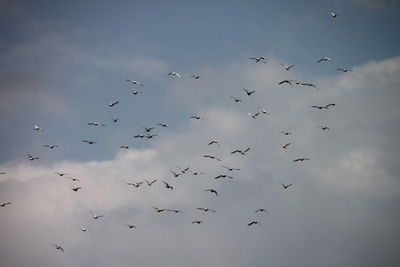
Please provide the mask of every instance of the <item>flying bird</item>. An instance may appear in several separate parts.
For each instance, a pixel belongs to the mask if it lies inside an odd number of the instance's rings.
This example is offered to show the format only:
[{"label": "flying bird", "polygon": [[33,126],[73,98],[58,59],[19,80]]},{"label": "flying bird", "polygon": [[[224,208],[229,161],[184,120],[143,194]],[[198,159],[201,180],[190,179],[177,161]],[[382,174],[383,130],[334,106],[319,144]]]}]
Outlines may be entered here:
[{"label": "flying bird", "polygon": [[103,123],[93,122],[88,122],[87,125],[96,126],[107,126]]},{"label": "flying bird", "polygon": [[245,155],[250,149],[250,147],[249,147],[244,150],[237,149],[231,152],[230,154],[241,153],[239,154]]},{"label": "flying bird", "polygon": [[286,83],[290,85],[291,86],[293,86],[291,80],[283,80],[278,83],[280,85]]},{"label": "flying bird", "polygon": [[149,181],[145,179],[143,180],[148,184],[146,185],[151,186],[159,179],[152,180],[154,181]]},{"label": "flying bird", "polygon": [[208,145],[213,145],[214,144],[218,145],[219,148],[220,146],[220,145],[218,141],[217,140],[213,140],[209,142]]},{"label": "flying bird", "polygon": [[217,197],[218,195],[218,194],[216,190],[212,189],[206,189],[205,192],[207,192],[214,193]]},{"label": "flying bird", "polygon": [[259,112],[258,112],[254,114],[250,113],[247,114],[254,119],[261,113]]},{"label": "flying bird", "polygon": [[53,173],[57,174],[62,177],[63,176],[69,174],[67,173],[59,172],[55,172]]},{"label": "flying bird", "polygon": [[72,190],[76,192],[78,192],[78,190],[82,189],[82,187],[73,187]]},{"label": "flying bird", "polygon": [[169,125],[165,123],[159,123],[157,124],[163,127],[168,127]]},{"label": "flying bird", "polygon": [[286,135],[290,135],[293,134],[289,131],[281,131],[282,134]]},{"label": "flying bird", "polygon": [[140,94],[138,93],[142,93],[142,92],[137,90],[131,89],[130,89],[132,94],[135,95]]},{"label": "flying bird", "polygon": [[189,172],[190,167],[187,167],[183,169],[179,167],[177,167],[181,172],[183,174],[187,172],[188,170]]},{"label": "flying bird", "polygon": [[79,182],[81,181],[77,178],[70,177],[66,177],[66,179],[69,179],[75,182]]},{"label": "flying bird", "polygon": [[282,187],[285,189],[289,188],[289,187],[293,185],[291,184],[285,184],[281,183]]},{"label": "flying bird", "polygon": [[106,102],[109,107],[113,107],[119,103],[119,101],[113,102],[111,102],[106,99]]},{"label": "flying bird", "polygon": [[261,209],[258,209],[254,212],[256,213],[260,212],[264,212],[267,213],[267,210],[263,208],[259,208]]},{"label": "flying bird", "polygon": [[7,202],[0,204],[0,207],[6,207],[4,206],[9,205],[13,203],[11,202]]},{"label": "flying bird", "polygon": [[88,230],[86,227],[82,226],[80,226],[81,231],[83,232],[87,232]]},{"label": "flying bird", "polygon": [[198,79],[200,79],[200,76],[196,75],[194,75],[190,76],[190,77],[197,80]]},{"label": "flying bird", "polygon": [[320,59],[319,58],[318,63],[327,61],[331,61],[332,59],[328,57],[324,57]]},{"label": "flying bird", "polygon": [[111,118],[112,122],[115,123],[119,121],[119,118]]},{"label": "flying bird", "polygon": [[130,185],[137,188],[142,184],[143,184],[143,182],[139,182],[133,183],[129,182],[125,184]]},{"label": "flying bird", "polygon": [[317,89],[319,89],[317,86],[312,83],[301,83],[301,85],[306,86],[313,87]]},{"label": "flying bird", "polygon": [[301,162],[306,160],[310,160],[310,158],[306,158],[302,157],[304,158],[298,158],[292,161],[295,162],[300,162],[301,160]]},{"label": "flying bird", "polygon": [[222,167],[228,169],[230,171],[234,171],[235,170],[239,171],[241,169],[237,168],[234,168],[222,165],[221,164]]},{"label": "flying bird", "polygon": [[190,118],[198,120],[203,119],[203,117],[196,115],[192,116],[190,116]]},{"label": "flying bird", "polygon": [[122,149],[131,149],[131,147],[127,145],[124,145],[119,147]]},{"label": "flying bird", "polygon": [[342,68],[338,68],[336,69],[345,73],[348,72],[352,72],[352,70],[350,69]]},{"label": "flying bird", "polygon": [[143,137],[145,137],[149,139],[153,138],[154,137],[158,135],[156,134],[151,134],[153,135],[148,134]]},{"label": "flying bird", "polygon": [[173,175],[175,178],[182,174],[183,173],[177,173],[171,170],[170,171]]},{"label": "flying bird", "polygon": [[220,161],[222,160],[216,157],[217,156],[209,155],[203,155],[203,157],[210,158],[211,159],[215,159],[219,161]]},{"label": "flying bird", "polygon": [[58,148],[60,146],[56,145],[44,145],[44,147],[46,147],[50,149]]},{"label": "flying bird", "polygon": [[82,142],[85,142],[89,144],[97,144],[97,142],[89,140],[82,140]]},{"label": "flying bird", "polygon": [[132,137],[134,138],[143,138],[146,136],[141,134],[140,135],[136,135]]},{"label": "flying bird", "polygon": [[282,66],[288,71],[295,66],[293,65],[279,64]]},{"label": "flying bird", "polygon": [[25,154],[27,155],[29,160],[31,161],[39,159],[39,157],[34,157],[31,155],[27,153]]},{"label": "flying bird", "polygon": [[337,105],[339,105],[335,103],[331,103],[324,106],[326,107],[324,108],[329,109],[330,106],[334,106],[333,107]]},{"label": "flying bird", "polygon": [[249,226],[257,224],[261,226],[263,225],[259,222],[257,221],[252,221],[246,225]]},{"label": "flying bird", "polygon": [[33,126],[34,130],[39,131],[39,130],[43,130],[44,129],[40,127],[35,124],[33,124]]},{"label": "flying bird", "polygon": [[323,130],[330,130],[330,128],[326,126],[321,126],[317,127]]},{"label": "flying bird", "polygon": [[153,209],[155,209],[155,211],[159,213],[167,210],[165,209],[158,208],[153,206]]},{"label": "flying bird", "polygon": [[56,249],[62,251],[60,252],[64,252],[64,251],[63,247],[60,246],[55,244],[51,244],[52,247],[53,245]]},{"label": "flying bird", "polygon": [[211,212],[217,212],[215,210],[207,208],[203,208],[201,207],[196,209],[202,211],[206,212],[210,211]]},{"label": "flying bird", "polygon": [[255,60],[256,64],[257,63],[261,61],[264,63],[266,63],[267,60],[268,62],[268,58],[263,56],[258,56],[260,57],[249,57],[249,59]]},{"label": "flying bird", "polygon": [[176,213],[183,213],[183,211],[179,210],[169,209],[165,210],[168,211]]},{"label": "flying bird", "polygon": [[329,109],[327,108],[329,107],[325,106],[311,105],[312,108],[321,109],[319,110],[325,109]]},{"label": "flying bird", "polygon": [[236,103],[241,102],[243,101],[239,98],[238,98],[231,96],[231,97]]},{"label": "flying bird", "polygon": [[168,76],[172,76],[170,75],[175,76],[181,78],[180,74],[177,72],[171,72],[166,75]]},{"label": "flying bird", "polygon": [[149,133],[150,131],[154,129],[154,127],[146,128],[148,127],[143,127],[145,130],[145,132]]},{"label": "flying bird", "polygon": [[135,80],[126,79],[128,80],[125,80],[135,85],[138,85],[143,86],[145,85],[140,82]]},{"label": "flying bird", "polygon": [[131,224],[130,224],[125,225],[130,229],[131,229],[135,228],[136,230],[136,226]]},{"label": "flying bird", "polygon": [[224,175],[219,175],[215,177],[214,178],[214,179],[227,178],[233,179],[234,177],[228,175],[222,174]]},{"label": "flying bird", "polygon": [[173,190],[173,187],[166,182],[164,181],[162,182],[165,184],[165,188]]},{"label": "flying bird", "polygon": [[287,149],[287,147],[292,143],[287,143],[285,144],[280,144],[280,145],[283,149]]},{"label": "flying bird", "polygon": [[204,222],[200,220],[196,220],[191,223],[193,224],[200,224]]},{"label": "flying bird", "polygon": [[334,18],[338,17],[337,16],[337,14],[333,12],[329,12],[330,15]]},{"label": "flying bird", "polygon": [[244,90],[247,95],[249,96],[254,93],[255,93],[255,90],[248,90],[244,88],[241,89]]},{"label": "flying bird", "polygon": [[91,216],[92,214],[93,219],[97,220],[98,219],[102,217],[104,217],[104,215],[97,215],[92,211],[90,211]]},{"label": "flying bird", "polygon": [[206,174],[204,172],[200,172],[196,171],[191,173],[194,175],[199,175]]},{"label": "flying bird", "polygon": [[258,108],[260,109],[261,113],[269,115],[270,114],[267,110],[262,107],[259,106]]}]

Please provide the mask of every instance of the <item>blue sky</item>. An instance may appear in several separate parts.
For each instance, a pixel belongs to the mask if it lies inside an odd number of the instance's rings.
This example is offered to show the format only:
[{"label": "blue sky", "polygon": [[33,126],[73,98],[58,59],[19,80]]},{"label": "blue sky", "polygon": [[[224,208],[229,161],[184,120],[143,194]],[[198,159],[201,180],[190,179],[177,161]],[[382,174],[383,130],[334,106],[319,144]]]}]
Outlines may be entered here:
[{"label": "blue sky", "polygon": [[[398,2],[389,0],[287,1],[86,1],[55,2],[51,1],[0,1],[0,65],[0,105],[1,139],[0,175],[0,204],[10,200],[13,204],[0,209],[0,240],[10,240],[0,243],[0,265],[9,266],[131,266],[133,262],[141,266],[287,266],[398,266],[398,213],[400,190],[397,132],[400,119],[399,96],[400,57]],[[284,78],[315,83],[319,89],[300,86],[278,85]],[[197,177],[188,172],[177,179],[171,176],[170,170],[178,170],[177,166],[206,173]],[[144,179],[159,179],[152,187],[127,188],[126,182],[138,182]],[[81,191],[74,192],[70,189],[78,184],[56,175],[57,170],[80,179]],[[152,206],[182,209],[184,214],[156,214]],[[144,134],[144,127],[154,127],[154,139],[134,139],[133,135]],[[218,210],[216,214],[203,214],[195,210],[200,205]],[[251,147],[247,156],[229,154],[233,149]],[[247,114],[257,112],[261,106],[271,112],[253,119]],[[128,222],[137,225],[133,240],[124,227]],[[256,63],[248,58],[264,55],[269,58],[268,64]],[[328,110],[311,109],[310,105],[325,105],[329,103],[339,104]],[[256,219],[263,223],[262,227],[246,228],[247,222]],[[89,215],[90,209],[106,216],[95,222]],[[49,244],[63,244],[66,252],[62,256]],[[220,164],[241,168],[237,173],[228,173]],[[214,180],[222,173],[234,175],[233,180]],[[214,187],[220,194],[217,199],[203,191]],[[298,164],[291,161],[299,157],[311,157],[310,161]],[[206,223],[194,229],[191,221],[201,218]],[[145,86],[131,86],[125,79],[139,80]],[[221,162],[205,159],[206,153],[221,157]],[[256,208],[267,208],[267,215],[253,214]],[[164,188],[161,181],[167,181],[176,188],[172,191]],[[246,96],[241,88],[255,89],[255,95]],[[39,160],[29,161],[25,153],[40,156]],[[294,183],[290,190],[283,190],[280,183]],[[294,68],[287,72],[280,64],[295,64]],[[183,78],[166,76],[171,71],[178,71]],[[221,147],[206,145],[213,139],[219,140]],[[333,58],[331,62],[316,63],[324,56]],[[102,122],[107,126],[88,126],[87,122]],[[106,100],[121,102],[113,107],[107,107]],[[58,149],[48,150],[44,144],[60,145]],[[90,229],[89,234],[79,231],[80,224]],[[201,115],[205,120],[193,121],[191,115]],[[94,140],[99,144],[87,145],[82,139]],[[353,72],[343,73],[336,68],[351,68]],[[137,95],[130,94],[130,87],[142,91]],[[242,103],[234,103],[231,96],[242,98]],[[282,130],[292,131],[293,135],[283,136]],[[121,145],[134,146],[129,150],[119,149]],[[38,124],[43,130],[35,131],[32,124]],[[330,126],[330,131],[322,131],[319,126]],[[202,76],[198,81],[189,77],[195,74]],[[280,147],[285,143],[292,143],[287,150]],[[337,18],[331,18],[329,11],[337,12]],[[170,124],[168,128],[157,126],[162,122]],[[112,117],[121,119],[116,123],[111,122]]]}]

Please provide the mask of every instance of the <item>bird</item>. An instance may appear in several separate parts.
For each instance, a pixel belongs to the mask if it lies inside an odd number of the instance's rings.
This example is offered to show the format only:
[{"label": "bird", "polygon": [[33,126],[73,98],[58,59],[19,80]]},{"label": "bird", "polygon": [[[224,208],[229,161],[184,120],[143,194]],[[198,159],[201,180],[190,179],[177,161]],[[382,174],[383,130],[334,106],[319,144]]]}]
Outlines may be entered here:
[{"label": "bird", "polygon": [[206,212],[210,211],[211,212],[217,212],[215,210],[207,208],[199,207],[201,208],[197,208],[197,210],[203,211]]},{"label": "bird", "polygon": [[267,210],[263,208],[260,208],[256,210],[255,213],[262,212],[268,213],[267,212]]},{"label": "bird", "polygon": [[301,85],[306,86],[313,87],[317,89],[319,89],[317,86],[312,83],[301,83]]},{"label": "bird", "polygon": [[69,179],[75,182],[79,182],[81,181],[77,178],[70,177],[66,177],[66,179]]},{"label": "bird", "polygon": [[142,92],[137,90],[131,89],[130,89],[132,94],[135,95],[140,94],[138,93],[142,93]]},{"label": "bird", "polygon": [[233,179],[234,177],[228,175],[222,174],[224,175],[219,175],[215,177],[214,178],[214,179],[227,178]]},{"label": "bird", "polygon": [[329,107],[325,106],[311,105],[312,108],[321,109],[319,110],[325,109],[329,109],[327,108]]},{"label": "bird", "polygon": [[217,140],[213,140],[209,142],[208,145],[213,145],[214,144],[218,145],[219,148],[220,146],[220,145],[218,141]]},{"label": "bird", "polygon": [[204,222],[200,220],[196,220],[191,223],[193,224],[200,224]]},{"label": "bird", "polygon": [[200,172],[196,171],[191,173],[194,175],[199,175],[206,174],[204,172]]},{"label": "bird", "polygon": [[33,124],[33,126],[34,130],[39,131],[39,130],[43,130],[44,129],[40,127],[35,124]]},{"label": "bird", "polygon": [[87,232],[88,230],[86,227],[82,226],[80,226],[81,231],[83,232]]},{"label": "bird", "polygon": [[119,101],[113,102],[111,102],[106,99],[106,102],[109,107],[113,107],[119,103]]},{"label": "bird", "polygon": [[261,61],[264,63],[266,63],[267,60],[268,62],[268,58],[263,56],[258,56],[260,57],[250,57],[248,58],[256,61],[256,63],[257,63]]},{"label": "bird", "polygon": [[140,135],[136,135],[132,137],[134,138],[143,138],[146,136],[141,134]]},{"label": "bird", "polygon": [[31,155],[27,153],[25,154],[27,155],[29,160],[31,161],[36,160],[41,158],[38,157],[34,157]]},{"label": "bird", "polygon": [[321,126],[317,127],[323,130],[330,130],[330,128],[326,126]]},{"label": "bird", "polygon": [[76,192],[78,192],[78,190],[82,189],[82,187],[73,187],[72,190]]},{"label": "bird", "polygon": [[143,127],[145,130],[145,132],[149,133],[150,131],[154,129],[154,127],[146,128],[148,127]]},{"label": "bird", "polygon": [[50,149],[58,148],[60,146],[56,145],[44,145],[44,147],[46,147]]},{"label": "bird", "polygon": [[260,109],[261,113],[269,115],[270,113],[264,108],[259,106],[258,108]]},{"label": "bird", "polygon": [[136,230],[136,226],[131,224],[126,224],[126,226],[130,229],[131,229],[135,228]]},{"label": "bird", "polygon": [[244,90],[247,95],[249,96],[254,93],[255,93],[255,90],[248,90],[244,88],[241,89]]},{"label": "bird", "polygon": [[301,161],[310,160],[310,158],[306,158],[302,157],[303,158],[298,158],[294,160],[293,161],[293,162],[297,162]]},{"label": "bird", "polygon": [[237,149],[231,152],[230,154],[241,153],[239,154],[245,155],[250,149],[250,147],[249,147],[244,150]]},{"label": "bird", "polygon": [[51,246],[53,246],[58,250],[59,250],[64,253],[64,251],[63,247],[60,246],[56,244],[51,244]]},{"label": "bird", "polygon": [[198,75],[194,75],[190,76],[190,77],[197,80],[198,79],[200,79],[200,76]]},{"label": "bird", "polygon": [[93,122],[88,122],[87,125],[96,126],[107,126],[103,123]]},{"label": "bird", "polygon": [[259,112],[258,112],[254,114],[250,113],[247,114],[254,119],[261,113]]},{"label": "bird", "polygon": [[124,145],[119,147],[122,149],[131,149],[131,147],[127,145]]},{"label": "bird", "polygon": [[341,68],[337,68],[337,70],[339,70],[345,73],[348,72],[352,72],[352,70],[351,69]]},{"label": "bird", "polygon": [[217,157],[212,155],[204,155],[202,156],[208,158],[213,159],[217,159],[215,160],[220,161],[222,160]]},{"label": "bird", "polygon": [[278,83],[280,85],[286,83],[290,85],[291,86],[293,86],[291,80],[283,80]]},{"label": "bird", "polygon": [[62,177],[63,176],[69,174],[67,173],[59,172],[55,172],[53,173],[57,174]]},{"label": "bird", "polygon": [[151,134],[153,135],[148,134],[143,137],[145,137],[149,139],[153,138],[154,137],[158,135],[156,134]]},{"label": "bird", "polygon": [[243,101],[239,98],[235,98],[237,97],[230,96],[236,103],[241,102]]},{"label": "bird", "polygon": [[328,13],[334,18],[338,17],[337,16],[337,14],[331,11],[331,12]]},{"label": "bird", "polygon": [[281,183],[282,187],[285,189],[286,189],[291,186],[293,185],[291,184],[285,184]]},{"label": "bird", "polygon": [[246,225],[249,226],[257,224],[261,226],[263,225],[259,222],[257,221],[252,221]]},{"label": "bird", "polygon": [[280,144],[280,145],[283,149],[287,149],[287,147],[292,143],[287,143],[285,144]]},{"label": "bird", "polygon": [[237,170],[237,171],[241,170],[238,168],[234,168],[222,165],[221,164],[222,167],[228,169],[226,170],[232,171]]},{"label": "bird", "polygon": [[217,196],[218,196],[218,192],[216,190],[212,189],[207,189],[203,191],[213,193]]},{"label": "bird", "polygon": [[324,57],[320,59],[319,58],[318,63],[326,61],[331,61],[332,59],[328,57]]},{"label": "bird", "polygon": [[159,213],[167,210],[165,209],[158,208],[153,206],[153,209],[155,209],[155,211]]},{"label": "bird", "polygon": [[152,180],[154,181],[149,181],[145,179],[143,180],[148,184],[146,185],[151,186],[159,179]]},{"label": "bird", "polygon": [[286,135],[290,135],[293,134],[289,131],[281,131],[282,134]]},{"label": "bird", "polygon": [[198,120],[203,119],[203,117],[196,115],[192,115],[194,116],[190,116],[190,118]]},{"label": "bird", "polygon": [[166,182],[164,181],[162,182],[165,184],[165,188],[173,190],[173,187]]},{"label": "bird", "polygon": [[102,217],[104,217],[104,215],[97,215],[92,211],[90,211],[91,214],[94,220],[95,219],[96,220]]},{"label": "bird", "polygon": [[135,80],[126,79],[128,80],[125,80],[135,85],[138,85],[143,86],[145,85],[140,82]]},{"label": "bird", "polygon": [[0,207],[6,207],[4,206],[9,205],[13,203],[11,202],[7,202],[0,204]]},{"label": "bird", "polygon": [[168,76],[172,76],[170,75],[175,76],[177,76],[175,77],[181,78],[180,74],[177,72],[171,72],[166,75]]},{"label": "bird", "polygon": [[331,103],[324,106],[326,107],[324,108],[329,109],[330,106],[334,106],[333,107],[337,105],[339,105],[335,103]]},{"label": "bird", "polygon": [[293,65],[279,64],[282,66],[288,71],[295,66]]},{"label": "bird", "polygon": [[173,175],[175,178],[182,174],[183,173],[177,173],[171,170],[170,171]]},{"label": "bird", "polygon": [[114,118],[112,117],[111,119],[113,123],[115,123],[119,121],[119,118]]},{"label": "bird", "polygon": [[176,213],[183,213],[183,211],[179,210],[169,209],[165,210],[168,211]]},{"label": "bird", "polygon": [[85,142],[89,144],[97,144],[97,142],[89,140],[82,140],[82,142]]},{"label": "bird", "polygon": [[179,167],[177,167],[181,172],[183,174],[187,172],[188,170],[189,172],[190,167],[187,167],[183,169]]},{"label": "bird", "polygon": [[169,125],[165,123],[158,123],[158,125],[164,127],[168,127]]},{"label": "bird", "polygon": [[125,184],[130,185],[137,188],[142,184],[143,184],[143,182],[139,182],[133,183],[129,182]]}]

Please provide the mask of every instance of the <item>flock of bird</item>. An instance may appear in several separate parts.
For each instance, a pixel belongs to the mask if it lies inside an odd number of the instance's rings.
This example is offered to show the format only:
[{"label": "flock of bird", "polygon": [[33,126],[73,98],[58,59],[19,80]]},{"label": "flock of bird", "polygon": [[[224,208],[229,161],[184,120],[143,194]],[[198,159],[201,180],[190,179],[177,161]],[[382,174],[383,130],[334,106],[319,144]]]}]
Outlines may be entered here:
[{"label": "flock of bird", "polygon": [[[169,170],[170,174],[176,178],[182,175],[189,173],[193,175],[203,175],[206,173],[199,171],[193,171],[190,166],[183,168],[177,166],[177,170]],[[71,187],[72,191],[77,192],[83,190],[83,186],[79,185],[81,179],[70,177],[67,172],[55,171],[54,174],[72,181],[76,186]],[[151,187],[161,179],[145,179],[141,181],[126,182],[126,185],[133,188],[138,188],[145,185]],[[303,82],[290,79],[286,79],[278,82],[278,86],[286,84],[290,86],[299,85],[311,87],[319,89],[315,84],[308,82]],[[159,135],[151,133],[156,128],[154,127],[143,127],[144,133],[134,135],[133,138],[143,138],[152,139]],[[229,153],[232,155],[236,154],[245,156],[252,151],[250,146],[240,148],[236,148]],[[185,211],[175,209],[163,208],[152,206],[153,210],[157,213],[168,212],[179,214]],[[255,119],[262,114],[268,115],[270,114],[264,107],[258,107],[258,111],[254,113],[247,113],[251,118]],[[241,169],[223,164],[219,165],[231,174],[240,173]],[[259,56],[257,57],[249,57],[250,60],[254,60],[255,63],[262,63],[267,64],[269,60],[267,56]],[[329,103],[325,105],[311,105],[311,108],[318,109],[329,109],[338,105],[335,103]],[[212,178],[216,180],[221,179],[235,179],[235,175],[220,174]],[[211,154],[204,154],[202,157],[219,162],[223,162],[223,159]],[[245,97],[250,97],[257,92],[254,89],[242,88]],[[100,127],[106,127],[105,123],[92,121],[87,123],[88,126]],[[128,79],[126,80],[130,85],[144,87],[144,84],[136,80]],[[206,207],[196,207],[197,210],[205,213],[209,212],[216,213],[216,210]],[[214,188],[208,188],[203,191],[216,197],[220,196]],[[173,191],[175,187],[169,182],[165,181],[161,181],[164,188]],[[94,220],[98,220],[106,216],[104,215],[98,215],[90,209],[89,213]],[[108,107],[112,108],[120,103],[118,100],[112,101],[105,99]],[[263,226],[259,220],[248,220],[247,227],[255,225]],[[292,160],[293,163],[308,161],[312,159],[308,157],[300,157]],[[52,144],[44,144],[43,146],[51,150],[60,148],[60,146]],[[181,74],[177,72],[169,72],[167,76],[178,78],[182,78]],[[207,145],[221,147],[219,140],[211,140]],[[40,157],[25,153],[29,161],[39,160]],[[258,208],[253,212],[257,214],[267,213],[267,208]],[[287,71],[294,69],[295,65],[280,64]],[[320,63],[333,61],[328,57],[323,57],[316,61]],[[203,116],[197,115],[187,116],[194,120],[204,120]],[[49,245],[64,253],[64,248],[57,244],[51,244]],[[292,184],[279,183],[285,191],[294,185]],[[196,218],[192,220],[192,224],[202,224],[206,221]],[[98,144],[96,141],[85,139],[80,140],[90,145]],[[236,96],[230,96],[236,104],[244,101]],[[292,142],[288,142],[280,145],[282,149],[288,149]],[[0,204],[1,209],[12,204],[11,200]],[[33,124],[34,131],[44,131],[44,129],[36,124]],[[170,126],[166,122],[157,123],[157,126],[165,128]],[[129,223],[124,225],[129,229],[137,229],[136,225]],[[282,130],[281,133],[286,136],[292,135],[292,131]],[[130,89],[132,94],[136,95],[143,92],[136,89]],[[338,71],[347,72],[353,71],[351,69],[341,68],[337,68]],[[196,74],[189,77],[197,80],[202,77]],[[122,145],[120,149],[132,149],[132,146]],[[86,232],[89,230],[84,226],[80,226],[81,232]],[[117,123],[120,119],[111,117],[112,123]],[[322,130],[329,130],[329,126],[318,126]],[[336,18],[337,14],[333,12],[329,12],[332,18]],[[4,176],[8,172],[0,172]]]}]

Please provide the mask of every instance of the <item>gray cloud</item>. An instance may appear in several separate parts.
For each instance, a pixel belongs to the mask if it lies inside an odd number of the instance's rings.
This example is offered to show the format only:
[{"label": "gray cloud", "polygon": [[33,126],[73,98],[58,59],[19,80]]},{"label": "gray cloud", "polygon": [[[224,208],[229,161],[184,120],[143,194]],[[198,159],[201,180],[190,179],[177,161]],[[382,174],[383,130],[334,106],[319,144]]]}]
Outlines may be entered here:
[{"label": "gray cloud", "polygon": [[[371,62],[353,68],[354,72],[319,78],[313,81],[320,89],[297,86],[283,86],[276,84],[283,78],[306,80],[299,72],[287,72],[275,61],[268,64],[234,64],[219,68],[206,68],[200,72],[203,78],[197,81],[186,78],[171,80],[168,89],[172,100],[190,113],[203,115],[205,120],[191,121],[179,128],[163,131],[146,150],[119,151],[111,161],[55,162],[51,166],[36,162],[11,161],[0,166],[7,174],[1,176],[0,201],[13,201],[12,205],[0,209],[0,234],[5,242],[0,243],[0,259],[4,266],[108,266],[112,265],[125,266],[206,266],[397,266],[398,230],[398,209],[400,188],[397,163],[399,145],[396,141],[400,114],[398,99],[400,58],[394,58],[379,62]],[[203,158],[204,153],[220,156],[223,164],[240,167],[241,171],[232,173],[233,180],[214,180],[215,175],[226,173],[219,162]],[[82,179],[83,190],[76,193],[71,190],[72,182],[53,174],[57,169]],[[178,167],[188,166],[207,174],[196,176],[187,174],[174,179],[168,171]],[[125,183],[145,179],[158,178],[158,182],[151,187],[130,188]],[[182,209],[184,214],[155,213],[151,206]],[[257,106],[264,106],[272,113],[253,119],[246,114],[257,110]],[[247,156],[229,154],[233,149],[252,146]],[[314,110],[309,105],[324,105],[330,103],[340,104],[328,110]],[[52,243],[62,244],[67,252],[63,255],[48,245]],[[194,208],[202,206],[214,208],[218,213],[201,213]],[[253,87],[257,93],[249,97],[243,94],[242,87]],[[247,228],[245,224],[254,219],[259,220],[264,226]],[[90,218],[89,209],[106,216],[96,221]],[[300,156],[311,157],[310,161],[297,164],[291,161]],[[207,146],[211,138],[220,140],[221,148]],[[161,183],[162,179],[174,185],[174,191],[166,190]],[[214,187],[219,193],[218,198],[202,190]],[[261,207],[268,208],[269,214],[255,214],[254,210]],[[234,103],[229,95],[241,96],[243,103]],[[287,150],[280,149],[279,143],[293,142]],[[137,229],[130,232],[125,223],[136,223]],[[79,225],[86,225],[91,231],[85,234],[79,230]],[[280,186],[281,182],[295,185],[285,191]],[[204,225],[191,225],[193,219],[205,220]],[[292,136],[284,136],[279,132],[285,129],[293,131]],[[325,132],[317,127],[325,124],[332,129]]]}]

